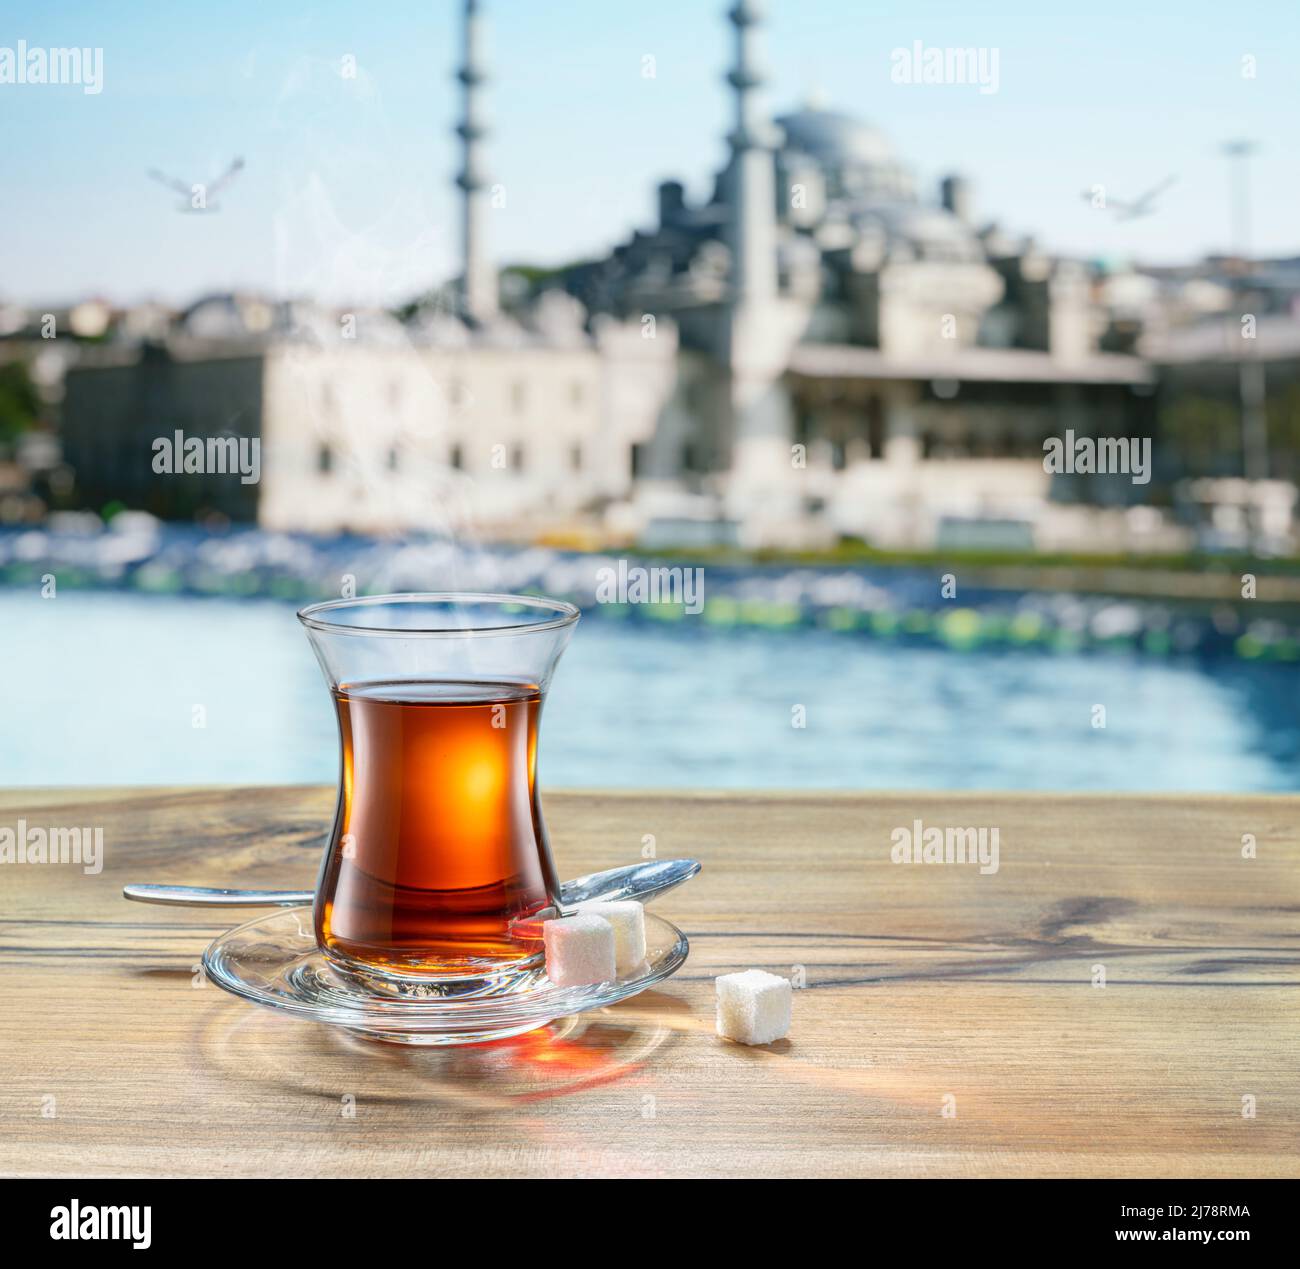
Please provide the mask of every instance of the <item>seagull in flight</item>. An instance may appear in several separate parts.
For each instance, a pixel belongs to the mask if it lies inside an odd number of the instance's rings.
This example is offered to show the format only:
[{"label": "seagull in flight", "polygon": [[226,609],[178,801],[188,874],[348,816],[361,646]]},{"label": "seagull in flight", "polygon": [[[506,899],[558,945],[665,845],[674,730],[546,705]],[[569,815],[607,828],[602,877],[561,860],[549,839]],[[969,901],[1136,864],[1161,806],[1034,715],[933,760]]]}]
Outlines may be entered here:
[{"label": "seagull in flight", "polygon": [[[1178,178],[1174,175],[1167,178],[1131,202],[1105,197],[1103,208],[1116,212],[1116,220],[1120,222],[1136,219],[1152,214],[1155,209],[1153,205],[1156,198],[1174,184]],[[1082,197],[1095,205],[1095,191],[1091,190],[1083,193]]]},{"label": "seagull in flight", "polygon": [[236,157],[226,170],[213,181],[207,183],[187,182],[171,176],[158,169],[150,169],[147,176],[181,195],[184,201],[177,209],[184,212],[211,212],[219,210],[219,205],[215,200],[215,196],[230,185],[245,165],[243,157]]}]

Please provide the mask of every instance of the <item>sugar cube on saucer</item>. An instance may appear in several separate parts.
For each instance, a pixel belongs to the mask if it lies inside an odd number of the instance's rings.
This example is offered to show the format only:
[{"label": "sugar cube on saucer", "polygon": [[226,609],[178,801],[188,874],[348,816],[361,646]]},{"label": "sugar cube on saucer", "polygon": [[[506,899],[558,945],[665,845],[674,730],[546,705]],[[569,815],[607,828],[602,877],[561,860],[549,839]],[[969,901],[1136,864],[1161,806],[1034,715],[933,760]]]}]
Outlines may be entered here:
[{"label": "sugar cube on saucer", "polygon": [[545,921],[542,928],[545,951],[546,974],[556,986],[566,987],[603,983],[616,978],[615,935],[612,924],[602,916],[588,913],[579,913]]},{"label": "sugar cube on saucer", "polygon": [[792,986],[789,980],[760,970],[750,970],[717,977],[715,981],[717,1006],[716,1029],[719,1036],[748,1045],[764,1045],[785,1037],[790,1027],[792,1003]]},{"label": "sugar cube on saucer", "polygon": [[594,900],[578,905],[578,911],[600,916],[610,924],[614,933],[616,970],[620,974],[636,970],[646,959],[645,909],[642,903],[633,900],[605,901]]}]

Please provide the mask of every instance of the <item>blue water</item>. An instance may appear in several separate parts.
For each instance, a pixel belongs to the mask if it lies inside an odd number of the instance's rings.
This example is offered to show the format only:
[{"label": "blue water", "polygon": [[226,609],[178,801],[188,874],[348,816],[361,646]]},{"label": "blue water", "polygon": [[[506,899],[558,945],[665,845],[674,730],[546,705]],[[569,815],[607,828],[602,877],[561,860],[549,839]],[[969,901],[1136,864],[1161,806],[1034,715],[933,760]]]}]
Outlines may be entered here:
[{"label": "blue water", "polygon": [[[1294,666],[1215,659],[1152,658],[1129,652],[1057,653],[1026,649],[970,651],[907,646],[809,629],[735,630],[681,622],[669,626],[584,618],[559,669],[546,710],[539,765],[544,786],[1300,791],[1300,671]],[[28,589],[0,591],[0,644],[5,666],[4,725],[0,732],[0,785],[46,784],[331,782],[336,778],[336,729],[327,692],[291,605],[267,599],[242,600],[63,590],[49,601]],[[1096,705],[1106,707],[1105,729],[1092,726]],[[792,726],[794,707],[803,706],[807,726]]]}]

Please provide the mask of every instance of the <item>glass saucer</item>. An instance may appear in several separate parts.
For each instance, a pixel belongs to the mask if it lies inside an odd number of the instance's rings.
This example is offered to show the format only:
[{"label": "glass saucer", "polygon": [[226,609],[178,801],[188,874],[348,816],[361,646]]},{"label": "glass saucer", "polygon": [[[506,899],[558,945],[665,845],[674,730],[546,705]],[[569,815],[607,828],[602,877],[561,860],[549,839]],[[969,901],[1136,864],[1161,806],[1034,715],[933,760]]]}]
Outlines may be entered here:
[{"label": "glass saucer", "polygon": [[524,971],[474,996],[442,997],[431,984],[426,995],[413,993],[400,998],[387,998],[365,991],[357,981],[335,968],[316,947],[310,907],[276,910],[221,934],[205,951],[202,962],[208,979],[240,998],[302,1018],[341,1027],[370,1039],[417,1045],[468,1044],[522,1034],[562,1017],[609,1005],[632,996],[674,973],[687,960],[689,941],[674,925],[646,911],[647,959],[640,967],[602,985],[555,987],[540,968]]}]

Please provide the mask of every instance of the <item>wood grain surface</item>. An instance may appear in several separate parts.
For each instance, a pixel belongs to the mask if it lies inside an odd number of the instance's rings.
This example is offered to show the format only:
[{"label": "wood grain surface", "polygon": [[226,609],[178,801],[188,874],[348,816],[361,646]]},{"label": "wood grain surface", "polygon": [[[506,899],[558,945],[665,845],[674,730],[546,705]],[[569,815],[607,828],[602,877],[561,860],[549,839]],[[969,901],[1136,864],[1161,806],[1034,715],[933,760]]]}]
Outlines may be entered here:
[{"label": "wood grain surface", "polygon": [[[103,826],[106,864],[94,877],[71,865],[0,866],[0,995],[5,1077],[0,1087],[0,1171],[7,1175],[357,1176],[604,1175],[636,1176],[1300,1176],[1300,798],[941,794],[787,795],[573,792],[546,795],[546,814],[562,877],[637,860],[649,835],[659,857],[697,856],[703,874],[656,905],[691,936],[692,955],[680,974],[640,998],[511,1040],[463,1049],[418,1050],[369,1042],[242,1003],[195,976],[201,951],[234,917],[130,904],[119,898],[124,881],[299,887],[312,886],[334,793],[320,788],[17,791],[0,795],[0,823]],[[713,975],[754,966],[797,978],[790,1038],[752,1050],[713,1035]],[[891,832],[920,818],[925,825],[998,827],[1000,869],[891,863]],[[1254,835],[1257,858],[1242,858],[1244,834]]]}]

